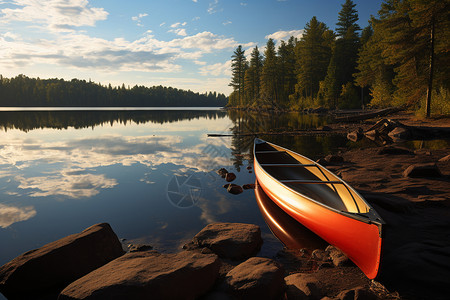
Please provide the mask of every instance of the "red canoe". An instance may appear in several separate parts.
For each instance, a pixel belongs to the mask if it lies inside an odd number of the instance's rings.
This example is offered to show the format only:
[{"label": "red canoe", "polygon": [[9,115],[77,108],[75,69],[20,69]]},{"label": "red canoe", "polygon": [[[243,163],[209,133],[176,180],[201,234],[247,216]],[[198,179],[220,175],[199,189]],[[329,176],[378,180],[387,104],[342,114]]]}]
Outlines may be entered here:
[{"label": "red canoe", "polygon": [[349,185],[324,167],[301,155],[279,146],[259,139],[255,139],[254,148],[254,170],[258,183],[271,200],[292,217],[329,243],[335,246],[345,253],[365,274],[370,279],[377,277],[380,261],[382,238],[382,227],[384,222],[372,207]]}]

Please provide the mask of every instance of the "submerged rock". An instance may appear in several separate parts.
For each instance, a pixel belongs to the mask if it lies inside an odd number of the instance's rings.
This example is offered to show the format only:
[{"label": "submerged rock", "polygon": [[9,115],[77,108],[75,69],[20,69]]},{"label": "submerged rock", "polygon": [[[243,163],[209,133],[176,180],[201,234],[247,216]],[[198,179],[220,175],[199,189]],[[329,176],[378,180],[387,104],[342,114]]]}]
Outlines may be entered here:
[{"label": "submerged rock", "polygon": [[223,178],[225,178],[225,177],[228,173],[228,171],[224,168],[222,168],[218,170],[217,173],[219,175]]},{"label": "submerged rock", "polygon": [[229,186],[228,184],[227,190],[229,193],[237,195],[237,194],[241,194],[243,192],[243,188],[241,186],[234,184],[230,184]]},{"label": "submerged rock", "polygon": [[245,184],[242,186],[244,190],[253,189],[254,191],[255,187],[255,184],[251,183],[253,184]]},{"label": "submerged rock", "polygon": [[256,257],[252,257],[234,268],[225,275],[225,290],[234,296],[239,299],[278,299],[282,293],[284,285],[284,271],[283,267],[273,260],[268,258]]},{"label": "submerged rock", "polygon": [[228,182],[230,182],[234,180],[235,178],[236,180],[236,175],[233,173],[227,173],[225,176],[225,180]]},{"label": "submerged rock", "polygon": [[175,254],[160,254],[155,251],[129,253],[90,273],[69,285],[60,293],[59,300],[72,299],[167,299],[194,299],[206,293],[214,284],[219,274],[220,262],[216,254],[203,254],[185,251]]},{"label": "submerged rock", "polygon": [[222,258],[237,259],[245,259],[256,253],[260,248],[263,242],[261,236],[261,231],[259,226],[251,224],[235,223],[213,223],[208,225],[204,228],[193,238],[192,243],[200,248],[207,247]]},{"label": "submerged rock", "polygon": [[0,268],[0,291],[9,299],[31,299],[36,297],[41,293],[47,293],[51,291],[60,290],[69,283],[100,267],[123,254],[122,245],[108,223],[103,223],[91,226],[80,233],[74,234],[45,245],[40,248],[26,252],[11,261]]}]

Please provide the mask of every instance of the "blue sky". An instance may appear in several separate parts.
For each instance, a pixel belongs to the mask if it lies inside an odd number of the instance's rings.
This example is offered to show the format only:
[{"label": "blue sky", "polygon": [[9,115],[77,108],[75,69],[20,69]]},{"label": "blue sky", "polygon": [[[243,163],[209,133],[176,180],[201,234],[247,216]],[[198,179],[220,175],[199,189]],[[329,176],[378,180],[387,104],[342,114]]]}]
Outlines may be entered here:
[{"label": "blue sky", "polygon": [[[228,85],[230,78],[230,58],[236,47],[241,44],[249,55],[254,45],[263,48],[270,36],[278,41],[293,35],[300,37],[305,24],[314,16],[334,30],[343,0],[166,0],[162,1],[144,0],[0,0],[0,74],[8,78],[22,73],[30,77],[71,79],[79,78],[116,86],[123,84],[132,86],[136,84],[148,86],[160,85],[192,90],[196,92],[215,91],[228,94],[232,91]],[[359,24],[365,28],[370,15],[376,15],[382,0],[354,0],[360,17]]]}]

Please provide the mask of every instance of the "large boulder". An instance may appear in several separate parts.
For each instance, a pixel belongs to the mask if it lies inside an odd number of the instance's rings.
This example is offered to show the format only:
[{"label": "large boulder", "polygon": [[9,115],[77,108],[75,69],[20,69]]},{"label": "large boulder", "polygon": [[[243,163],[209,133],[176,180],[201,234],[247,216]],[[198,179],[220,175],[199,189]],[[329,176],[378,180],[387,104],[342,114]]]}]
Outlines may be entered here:
[{"label": "large boulder", "polygon": [[261,231],[259,226],[251,224],[235,223],[212,223],[203,228],[198,234],[194,236],[192,243],[200,248],[207,247],[222,258],[237,259],[242,259],[247,258],[256,253],[260,248],[263,242],[261,236]]},{"label": "large boulder", "polygon": [[227,273],[225,277],[225,289],[234,296],[239,299],[278,299],[281,295],[284,288],[284,269],[278,263],[271,259],[258,257],[253,257],[240,264]]},{"label": "large boulder", "polygon": [[209,291],[214,284],[219,274],[220,262],[216,254],[203,254],[185,251],[175,254],[160,254],[155,251],[128,253],[83,277],[66,287],[59,296],[58,300],[75,299],[150,299],[195,299]]},{"label": "large boulder", "polygon": [[443,176],[439,169],[435,163],[424,163],[420,164],[417,164],[411,165],[406,169],[404,170],[403,175],[405,177],[421,178],[432,177],[439,177]]},{"label": "large boulder", "polygon": [[91,226],[80,233],[74,234],[45,245],[40,248],[29,251],[17,257],[0,268],[0,292],[10,299],[31,299],[37,295],[51,292],[52,291],[59,291],[71,282],[100,267],[123,254],[122,245],[108,223],[103,223]]}]

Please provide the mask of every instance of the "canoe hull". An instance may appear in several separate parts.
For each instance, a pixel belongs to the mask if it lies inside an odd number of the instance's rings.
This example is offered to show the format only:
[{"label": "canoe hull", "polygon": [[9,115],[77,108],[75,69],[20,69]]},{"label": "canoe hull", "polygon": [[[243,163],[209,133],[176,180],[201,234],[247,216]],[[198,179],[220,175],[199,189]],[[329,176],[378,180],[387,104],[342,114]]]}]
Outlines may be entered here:
[{"label": "canoe hull", "polygon": [[381,234],[381,224],[377,224],[372,222],[364,222],[356,218],[342,212],[337,211],[314,201],[291,189],[268,174],[255,158],[254,171],[259,184],[268,197],[283,210],[293,218],[315,233],[330,244],[335,246],[345,253],[365,274],[370,279],[377,277],[380,261],[382,241]]}]

